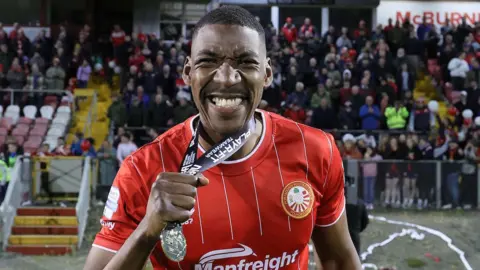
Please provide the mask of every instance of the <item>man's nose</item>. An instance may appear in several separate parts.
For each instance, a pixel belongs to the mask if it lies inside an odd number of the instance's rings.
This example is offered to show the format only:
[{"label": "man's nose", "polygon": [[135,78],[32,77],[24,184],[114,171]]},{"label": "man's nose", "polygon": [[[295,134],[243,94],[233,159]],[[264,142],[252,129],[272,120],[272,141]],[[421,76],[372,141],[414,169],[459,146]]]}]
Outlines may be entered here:
[{"label": "man's nose", "polygon": [[236,84],[240,83],[241,79],[241,77],[237,69],[233,68],[229,63],[223,63],[217,70],[213,79],[214,82],[221,85],[225,88],[228,88]]}]

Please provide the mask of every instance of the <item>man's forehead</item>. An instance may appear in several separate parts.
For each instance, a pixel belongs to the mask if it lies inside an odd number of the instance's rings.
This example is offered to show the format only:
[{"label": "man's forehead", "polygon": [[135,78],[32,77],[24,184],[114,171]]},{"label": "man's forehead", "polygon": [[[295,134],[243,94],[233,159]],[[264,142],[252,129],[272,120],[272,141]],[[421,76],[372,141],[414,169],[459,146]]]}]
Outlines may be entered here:
[{"label": "man's forehead", "polygon": [[192,56],[202,53],[229,54],[243,54],[247,53],[260,55],[265,49],[265,45],[262,41],[259,33],[252,29],[245,27],[233,25],[206,25],[199,30],[192,44]]}]

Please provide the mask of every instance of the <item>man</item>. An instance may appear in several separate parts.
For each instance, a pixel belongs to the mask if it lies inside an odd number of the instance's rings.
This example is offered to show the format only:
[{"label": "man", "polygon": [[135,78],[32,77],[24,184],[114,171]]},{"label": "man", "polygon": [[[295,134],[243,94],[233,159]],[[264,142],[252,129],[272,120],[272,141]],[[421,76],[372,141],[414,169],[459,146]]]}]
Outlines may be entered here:
[{"label": "man", "polygon": [[[211,11],[199,21],[193,34],[191,57],[186,60],[183,75],[184,82],[192,87],[192,96],[200,113],[166,132],[128,157],[122,165],[113,184],[101,223],[105,225],[97,236],[86,262],[85,269],[141,269],[149,257],[155,269],[307,269],[309,256],[308,243],[313,238],[324,269],[361,269],[359,259],[349,236],[345,212],[344,181],[341,158],[331,135],[266,112],[256,110],[261,100],[263,88],[270,85],[273,73],[266,52],[263,28],[250,13],[240,7],[226,6]],[[228,160],[197,177],[178,173],[184,154],[195,143],[191,136],[199,137],[200,153],[220,147],[211,147],[222,139],[245,129],[246,126],[250,135],[243,146]],[[185,258],[178,263],[167,259],[158,242],[167,222],[184,222],[183,231],[188,244]],[[200,122],[203,128],[194,133],[194,128]]]}]

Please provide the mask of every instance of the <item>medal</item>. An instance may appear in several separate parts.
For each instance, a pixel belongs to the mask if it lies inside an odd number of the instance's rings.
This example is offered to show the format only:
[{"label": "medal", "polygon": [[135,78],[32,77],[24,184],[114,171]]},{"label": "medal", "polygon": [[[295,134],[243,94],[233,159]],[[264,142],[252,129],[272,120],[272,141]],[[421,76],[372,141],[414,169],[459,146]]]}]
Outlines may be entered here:
[{"label": "medal", "polygon": [[[175,223],[170,224],[162,231],[160,238],[161,240],[161,245],[163,250],[166,257],[171,260],[177,262],[182,261],[186,254],[186,240],[183,234],[182,226]],[[173,226],[172,228],[168,228],[168,226]]]},{"label": "medal", "polygon": [[[252,119],[249,123],[244,126],[241,130],[223,139],[212,147],[200,157],[197,160],[197,151],[198,147],[199,131],[203,128],[200,121],[194,131],[181,165],[180,170],[181,174],[196,175],[217,165],[230,157],[242,147],[255,130],[255,120]],[[168,222],[166,226],[160,235],[161,245],[165,255],[169,259],[176,262],[182,261],[185,257],[187,244],[186,239],[183,233],[181,222]]]}]

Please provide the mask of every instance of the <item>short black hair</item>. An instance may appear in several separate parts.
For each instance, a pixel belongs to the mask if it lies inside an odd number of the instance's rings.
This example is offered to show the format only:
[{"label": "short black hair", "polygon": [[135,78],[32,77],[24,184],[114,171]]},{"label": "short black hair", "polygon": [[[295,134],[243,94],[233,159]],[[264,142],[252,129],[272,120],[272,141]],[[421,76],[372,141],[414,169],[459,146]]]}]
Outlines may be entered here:
[{"label": "short black hair", "polygon": [[198,33],[201,28],[207,25],[213,25],[217,24],[222,25],[234,25],[246,27],[255,30],[261,36],[263,41],[265,40],[265,32],[263,27],[251,13],[245,9],[239,6],[233,5],[224,5],[211,11],[202,17],[197,23],[193,31],[192,35],[192,39],[194,39]]}]

